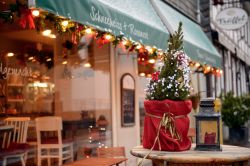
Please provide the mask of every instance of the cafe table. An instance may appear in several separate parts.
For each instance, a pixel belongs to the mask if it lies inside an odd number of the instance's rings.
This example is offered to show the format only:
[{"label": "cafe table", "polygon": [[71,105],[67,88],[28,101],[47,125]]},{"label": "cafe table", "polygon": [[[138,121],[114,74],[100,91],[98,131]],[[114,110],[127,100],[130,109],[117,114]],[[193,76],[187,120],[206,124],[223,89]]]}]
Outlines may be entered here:
[{"label": "cafe table", "polygon": [[[194,150],[195,144],[192,144],[192,146],[190,150],[179,152],[156,151],[152,151],[146,158],[152,160],[154,166],[164,166],[164,164],[172,166],[177,166],[181,165],[186,166],[209,166],[209,165],[213,166],[224,165],[243,166],[247,166],[250,159],[250,148],[240,147],[238,146],[222,145],[222,151],[198,151]],[[149,149],[146,149],[141,146],[136,146],[130,151],[132,155],[140,158],[144,158],[150,151]]]},{"label": "cafe table", "polygon": [[127,158],[85,158],[68,164],[65,166],[110,166],[117,165],[127,160]]}]

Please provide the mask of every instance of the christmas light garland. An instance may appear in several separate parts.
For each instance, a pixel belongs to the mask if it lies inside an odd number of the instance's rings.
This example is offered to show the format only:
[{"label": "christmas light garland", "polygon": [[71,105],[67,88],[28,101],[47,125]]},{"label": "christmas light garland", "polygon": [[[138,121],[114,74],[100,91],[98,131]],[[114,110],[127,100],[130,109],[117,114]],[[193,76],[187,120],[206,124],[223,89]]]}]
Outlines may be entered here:
[{"label": "christmas light garland", "polygon": [[[15,4],[10,4],[8,8],[4,11],[0,11],[0,18],[5,22],[13,23],[15,19],[19,18],[19,23],[22,28],[36,29],[38,32],[42,32],[43,35],[49,37],[54,38],[57,36],[52,33],[54,29],[58,34],[64,35],[62,34],[71,34],[71,41],[73,44],[77,44],[82,36],[87,35],[91,35],[96,40],[100,47],[105,44],[112,43],[115,47],[119,46],[129,51],[127,52],[136,52],[138,56],[138,64],[146,66],[155,63],[156,59],[162,60],[165,56],[167,52],[152,46],[146,46],[139,42],[134,41],[131,39],[126,38],[123,34],[116,36],[113,35],[110,30],[104,31],[99,30],[93,27],[82,25],[71,20],[43,11],[36,9],[29,9],[26,4],[17,3]],[[219,76],[224,72],[220,69],[205,64],[203,65],[197,62],[190,61],[189,65],[197,72],[202,72],[205,74],[214,74],[215,76]],[[143,74],[139,74],[142,76],[146,75],[151,76],[152,73],[147,73]]]}]

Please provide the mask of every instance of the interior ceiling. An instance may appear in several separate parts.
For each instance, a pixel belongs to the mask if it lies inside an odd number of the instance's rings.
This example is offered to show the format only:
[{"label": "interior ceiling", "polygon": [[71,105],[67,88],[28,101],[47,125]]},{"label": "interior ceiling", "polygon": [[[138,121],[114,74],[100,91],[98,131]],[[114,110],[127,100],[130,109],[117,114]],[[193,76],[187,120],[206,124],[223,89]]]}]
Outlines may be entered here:
[{"label": "interior ceiling", "polygon": [[37,42],[45,44],[52,45],[54,44],[54,39],[47,37],[44,36],[40,34],[35,30],[25,30],[9,31],[3,31],[1,29],[0,34],[0,37],[3,37],[14,40],[19,40],[33,42]]}]

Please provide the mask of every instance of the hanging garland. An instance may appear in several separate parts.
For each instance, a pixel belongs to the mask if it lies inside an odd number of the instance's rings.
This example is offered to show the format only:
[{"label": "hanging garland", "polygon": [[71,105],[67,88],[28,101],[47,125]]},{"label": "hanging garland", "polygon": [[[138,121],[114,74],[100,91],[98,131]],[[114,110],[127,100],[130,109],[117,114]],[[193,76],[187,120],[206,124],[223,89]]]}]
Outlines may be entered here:
[{"label": "hanging garland", "polygon": [[[154,63],[157,58],[160,59],[167,53],[159,49],[155,48],[157,47],[146,46],[141,43],[133,41],[128,39],[122,34],[115,36],[110,32],[101,31],[92,27],[80,24],[62,17],[57,16],[53,14],[35,9],[29,9],[26,3],[22,3],[18,0],[16,0],[16,4],[10,4],[6,10],[0,12],[0,20],[2,19],[6,23],[13,23],[17,19],[19,19],[19,23],[22,28],[36,29],[39,32],[43,32],[45,36],[45,31],[48,37],[56,37],[51,34],[51,29],[54,29],[58,33],[62,35],[71,35],[71,41],[66,41],[63,46],[69,50],[71,49],[73,44],[77,45],[79,41],[82,36],[91,34],[94,39],[97,40],[99,47],[101,47],[106,44],[111,43],[115,47],[119,46],[124,48],[130,52],[136,52],[138,56],[138,64],[147,66],[152,64],[150,61]],[[193,68],[195,72],[201,72],[205,74],[213,74],[217,76],[221,75],[223,71],[219,68],[211,67],[205,64],[202,64],[192,61],[191,60],[190,65]],[[63,58],[68,58],[65,54]],[[152,73],[144,73],[150,75]]]}]

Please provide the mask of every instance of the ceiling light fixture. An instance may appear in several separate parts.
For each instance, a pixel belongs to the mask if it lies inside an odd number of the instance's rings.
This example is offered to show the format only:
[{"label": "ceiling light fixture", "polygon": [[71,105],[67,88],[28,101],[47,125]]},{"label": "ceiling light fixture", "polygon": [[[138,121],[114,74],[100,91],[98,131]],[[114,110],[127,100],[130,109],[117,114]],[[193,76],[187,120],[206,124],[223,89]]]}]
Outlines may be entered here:
[{"label": "ceiling light fixture", "polygon": [[7,54],[8,57],[13,57],[14,55],[14,53],[10,52],[8,53]]},{"label": "ceiling light fixture", "polygon": [[50,35],[52,31],[49,29],[45,30],[41,33],[45,36],[49,36]]}]

